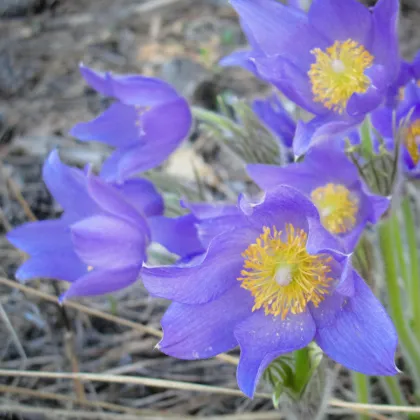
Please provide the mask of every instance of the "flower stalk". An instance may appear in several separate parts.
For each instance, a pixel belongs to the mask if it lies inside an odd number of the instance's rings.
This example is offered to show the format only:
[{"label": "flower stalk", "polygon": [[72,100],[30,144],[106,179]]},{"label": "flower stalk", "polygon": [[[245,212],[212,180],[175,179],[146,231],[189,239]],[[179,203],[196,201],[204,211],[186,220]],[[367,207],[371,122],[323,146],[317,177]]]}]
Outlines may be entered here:
[{"label": "flower stalk", "polygon": [[371,125],[369,117],[367,116],[361,126],[361,148],[362,156],[368,161],[372,158],[373,152],[373,147],[371,135],[370,130],[371,132]]},{"label": "flower stalk", "polygon": [[305,346],[305,348],[298,350],[294,353],[295,361],[295,374],[294,381],[296,390],[303,390],[308,382],[311,372],[311,362],[309,348]]},{"label": "flower stalk", "polygon": [[[369,381],[369,377],[357,372],[353,372],[353,384],[358,402],[363,403],[369,403],[369,398],[370,392],[369,390],[370,386]],[[359,417],[360,420],[369,420],[369,415],[365,414],[360,414]]]},{"label": "flower stalk", "polygon": [[399,282],[399,267],[395,245],[401,241],[395,241],[396,237],[401,235],[399,224],[395,213],[392,213],[387,219],[383,220],[379,227],[379,237],[380,249],[384,266],[385,278],[389,306],[389,310],[399,336],[400,344],[406,356],[410,366],[412,377],[417,389],[420,387],[420,349],[417,341],[408,324],[406,315],[403,310],[404,305],[402,299],[401,288]]},{"label": "flower stalk", "polygon": [[409,196],[406,196],[402,201],[401,207],[405,225],[405,230],[408,248],[409,264],[409,286],[408,291],[411,301],[411,308],[413,317],[412,322],[412,328],[417,339],[420,340],[420,307],[419,303],[420,295],[420,277],[419,256],[417,239],[416,234],[417,231],[412,207]]}]

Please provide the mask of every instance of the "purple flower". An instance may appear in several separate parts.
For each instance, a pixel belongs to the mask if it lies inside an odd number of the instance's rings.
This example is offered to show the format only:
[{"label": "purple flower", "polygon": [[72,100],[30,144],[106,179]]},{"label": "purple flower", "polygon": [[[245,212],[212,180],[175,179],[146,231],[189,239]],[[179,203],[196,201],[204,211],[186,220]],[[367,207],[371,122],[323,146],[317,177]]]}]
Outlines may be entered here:
[{"label": "purple flower", "polygon": [[352,252],[360,237],[367,223],[377,223],[389,205],[389,199],[384,197],[371,194],[359,176],[357,169],[348,159],[344,151],[324,145],[313,146],[307,153],[303,162],[290,164],[284,167],[260,164],[251,164],[247,166],[248,175],[264,190],[271,190],[276,188],[280,185],[287,185],[297,189],[311,199],[319,211],[322,224],[330,233],[338,236],[342,241],[347,251]]},{"label": "purple flower", "polygon": [[[373,375],[393,375],[397,372],[394,362],[397,338],[393,325],[382,306],[356,272],[351,268],[348,255],[344,253],[338,240],[326,231],[321,224],[317,209],[305,196],[293,188],[282,186],[266,194],[264,201],[258,204],[242,202],[234,218],[231,214],[218,217],[214,225],[216,233],[210,242],[206,253],[185,264],[165,267],[144,268],[142,274],[145,286],[152,295],[169,299],[173,301],[162,320],[164,336],[158,347],[166,354],[183,359],[209,358],[240,345],[241,353],[237,374],[238,385],[249,398],[253,396],[259,378],[270,362],[280,355],[305,347],[313,340],[333,359],[351,369]],[[211,230],[210,218],[205,225]]]},{"label": "purple flower", "polygon": [[401,157],[403,170],[409,177],[420,178],[420,88],[415,81],[411,81],[406,87],[404,91],[404,98],[395,109],[391,107],[384,106],[373,112],[371,117],[372,123],[375,128],[384,139],[384,141],[388,148],[393,149],[395,145],[395,137],[393,122],[395,121],[397,127],[401,127],[402,145],[402,150]]},{"label": "purple flower", "polygon": [[105,163],[101,175],[108,180],[122,181],[136,173],[148,170],[159,165],[178,147],[182,140],[186,138],[191,127],[192,117],[187,101],[177,93],[173,87],[158,79],[134,75],[121,76],[112,74],[108,72],[104,74],[96,72],[82,65],[81,72],[88,84],[100,93],[118,99],[105,112],[95,119],[89,122],[76,124],[69,133],[83,141],[99,141],[116,148],[114,152]]},{"label": "purple flower", "polygon": [[415,81],[419,86],[420,80],[420,50],[411,63],[404,60],[401,60],[400,68],[397,79],[395,81],[391,86],[388,91],[387,98],[385,105],[392,108],[396,107],[401,100],[404,100],[404,94],[405,86],[411,81]]},{"label": "purple flower", "polygon": [[[149,223],[152,233],[152,240],[161,244],[169,251],[181,257],[181,261],[183,262],[204,253],[210,241],[217,233],[217,224],[221,217],[224,222],[226,216],[236,217],[239,213],[239,209],[235,205],[200,203],[190,203],[182,200],[181,205],[192,213],[175,218],[170,218],[163,216],[157,216],[149,219]],[[212,226],[209,230],[207,225]],[[225,223],[222,227],[225,228]]]},{"label": "purple flower", "polygon": [[[274,0],[230,0],[239,15],[242,27],[247,37],[252,50],[236,52],[222,60],[221,65],[239,65],[252,72],[260,78],[274,85],[285,95],[299,106],[317,116],[305,130],[310,130],[310,138],[315,133],[320,136],[334,134],[352,127],[363,119],[366,114],[379,106],[384,100],[389,88],[397,78],[399,58],[396,31],[398,0],[379,0],[371,10],[355,0],[314,0],[308,12],[284,5]],[[308,145],[303,140],[295,154],[300,155]],[[316,133],[321,126],[322,132]]]},{"label": "purple flower", "polygon": [[196,225],[199,220],[192,214],[185,215],[174,218],[170,218],[162,215],[153,217],[148,220],[152,235],[152,240],[164,246],[170,252],[177,255],[183,259],[187,258],[200,254],[205,251],[199,238]]},{"label": "purple flower", "polygon": [[288,2],[289,6],[291,6],[299,9],[301,8],[301,4],[300,0],[289,0]]},{"label": "purple flower", "polygon": [[414,80],[419,81],[420,79],[420,49],[416,54],[413,60],[409,65],[411,70],[412,76]]},{"label": "purple flower", "polygon": [[142,179],[130,180],[126,184],[116,187],[91,174],[90,170],[84,171],[69,167],[61,163],[57,152],[53,151],[44,165],[43,176],[49,190],[64,210],[60,219],[28,223],[15,229],[8,234],[8,240],[31,256],[17,271],[16,277],[22,281],[38,277],[45,277],[68,281],[72,284],[62,298],[96,295],[107,293],[126,287],[136,281],[143,263],[146,258],[146,248],[150,241],[150,231],[146,216],[155,216],[163,212],[163,201],[150,182]]},{"label": "purple flower", "polygon": [[397,78],[393,84],[389,88],[387,94],[387,98],[384,105],[392,108],[398,105],[399,101],[403,99],[404,93],[404,88],[410,81],[414,79],[414,64],[415,63],[411,64],[403,60],[401,60],[399,73]]},{"label": "purple flower", "polygon": [[294,137],[296,129],[296,123],[291,116],[285,109],[277,95],[273,94],[266,99],[259,99],[254,101],[252,105],[253,111],[274,135],[276,138],[280,140],[280,144],[288,149],[292,147]]}]

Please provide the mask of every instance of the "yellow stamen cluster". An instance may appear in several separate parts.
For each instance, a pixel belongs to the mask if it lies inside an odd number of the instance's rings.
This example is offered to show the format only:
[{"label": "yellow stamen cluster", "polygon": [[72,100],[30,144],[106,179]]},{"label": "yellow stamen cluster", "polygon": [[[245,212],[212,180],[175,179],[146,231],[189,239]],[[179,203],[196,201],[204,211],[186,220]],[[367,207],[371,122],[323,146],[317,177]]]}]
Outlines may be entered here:
[{"label": "yellow stamen cluster", "polygon": [[419,149],[420,143],[420,119],[416,119],[407,129],[407,132],[405,138],[405,145],[410,156],[416,166],[420,159],[420,153]]},{"label": "yellow stamen cluster", "polygon": [[343,42],[337,41],[330,47],[323,51],[317,47],[311,51],[316,58],[316,62],[312,64],[308,73],[312,86],[312,91],[314,95],[314,101],[322,103],[327,108],[335,111],[339,113],[343,113],[351,96],[355,93],[365,93],[370,85],[370,79],[364,74],[365,70],[372,65],[374,58],[364,47],[353,40],[349,39]]},{"label": "yellow stamen cluster", "polygon": [[264,308],[266,315],[280,315],[283,320],[290,313],[295,314],[302,313],[310,301],[317,307],[327,293],[332,279],[327,276],[331,270],[329,265],[331,257],[324,255],[310,255],[306,250],[307,235],[303,230],[294,228],[292,224],[286,224],[285,233],[274,228],[263,227],[263,232],[255,243],[251,244],[242,255],[244,259],[244,267],[238,280],[242,282],[241,287],[251,292],[255,299],[253,311]]},{"label": "yellow stamen cluster", "polygon": [[346,233],[355,227],[357,215],[359,208],[359,202],[358,198],[353,196],[351,192],[344,186],[339,184],[328,183],[325,186],[319,187],[312,191],[311,198],[313,202],[319,211],[322,223],[327,230],[334,234]]}]

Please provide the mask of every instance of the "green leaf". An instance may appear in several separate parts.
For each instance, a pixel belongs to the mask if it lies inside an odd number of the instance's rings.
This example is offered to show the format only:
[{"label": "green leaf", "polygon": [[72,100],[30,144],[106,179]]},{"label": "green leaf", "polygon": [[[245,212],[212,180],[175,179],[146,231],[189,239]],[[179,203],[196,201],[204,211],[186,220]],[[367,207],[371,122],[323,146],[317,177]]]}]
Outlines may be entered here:
[{"label": "green leaf", "polygon": [[307,348],[294,352],[291,356],[290,354],[282,356],[274,360],[265,371],[264,378],[272,386],[272,400],[275,407],[281,406],[282,409],[293,414],[296,419],[309,418],[323,418],[332,387],[333,377],[321,350],[315,343],[311,343]]},{"label": "green leaf", "polygon": [[373,153],[373,145],[371,133],[371,125],[369,117],[366,117],[364,121],[361,126],[361,146],[362,156],[367,160],[368,160],[372,157]]}]

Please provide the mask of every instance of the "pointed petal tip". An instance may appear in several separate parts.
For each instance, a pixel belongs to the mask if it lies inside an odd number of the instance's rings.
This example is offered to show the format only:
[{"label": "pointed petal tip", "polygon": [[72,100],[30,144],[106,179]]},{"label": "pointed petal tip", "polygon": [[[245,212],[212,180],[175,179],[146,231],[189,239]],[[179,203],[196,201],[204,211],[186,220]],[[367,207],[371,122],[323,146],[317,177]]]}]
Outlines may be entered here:
[{"label": "pointed petal tip", "polygon": [[221,67],[233,67],[237,66],[249,71],[252,73],[256,74],[257,72],[255,65],[254,59],[252,56],[252,50],[237,50],[223,57],[217,64]]},{"label": "pointed petal tip", "polygon": [[353,369],[356,371],[365,375],[372,376],[395,376],[395,375],[403,373],[396,365],[394,362],[392,364],[386,365],[385,364],[379,367],[377,367],[377,369],[373,371],[368,369],[365,370],[361,369]]},{"label": "pointed petal tip", "polygon": [[83,63],[80,63],[79,66],[79,71],[80,73],[87,83],[89,83],[89,77],[92,76],[97,77],[98,75],[96,71],[91,68],[87,66]]},{"label": "pointed petal tip", "polygon": [[62,306],[63,306],[63,305],[67,299],[67,292],[65,292],[59,296],[58,301],[59,305]]},{"label": "pointed petal tip", "polygon": [[44,181],[49,178],[50,173],[56,171],[58,167],[61,163],[59,155],[56,149],[55,149],[50,152],[50,153],[45,160],[44,163],[42,170],[43,177]]},{"label": "pointed petal tip", "polygon": [[373,8],[373,13],[380,11],[381,9],[386,10],[388,14],[395,14],[399,11],[400,5],[400,1],[398,0],[378,0],[374,7]]},{"label": "pointed petal tip", "polygon": [[235,5],[239,4],[243,1],[241,0],[229,0],[229,3],[233,6],[231,7],[235,7]]},{"label": "pointed petal tip", "polygon": [[61,294],[58,298],[58,303],[61,307],[62,306],[70,299],[76,297],[83,296],[76,292],[77,293],[74,293],[73,288],[74,287],[72,287],[74,283],[71,283],[67,290]]},{"label": "pointed petal tip", "polygon": [[33,267],[31,267],[34,258],[30,258],[24,262],[16,271],[14,276],[17,281],[21,284],[27,284],[28,282],[38,278],[38,279],[44,277],[38,272],[34,273]]},{"label": "pointed petal tip", "polygon": [[10,231],[5,234],[5,238],[13,245],[17,247],[17,246],[15,243],[15,242],[19,235],[18,234],[18,228],[16,228]]},{"label": "pointed petal tip", "polygon": [[60,157],[57,149],[53,149],[48,156],[46,160],[49,164],[54,164],[61,163]]},{"label": "pointed petal tip", "polygon": [[68,132],[69,135],[76,138],[81,141],[83,141],[83,135],[85,134],[85,130],[82,128],[84,128],[86,123],[84,122],[78,122],[80,123],[76,123]]},{"label": "pointed petal tip", "polygon": [[254,6],[254,3],[260,5],[258,6],[262,6],[265,3],[272,1],[270,0],[251,0],[253,1],[245,0],[229,0],[233,8],[248,7],[249,5]]},{"label": "pointed petal tip", "polygon": [[60,170],[60,169],[63,165],[62,163],[57,149],[53,149],[47,157],[44,163],[42,172],[44,181],[50,177],[53,177],[56,172]]},{"label": "pointed petal tip", "polygon": [[333,327],[327,326],[317,329],[316,342],[330,358],[352,370],[368,375],[379,376],[389,376],[397,374],[398,370],[395,364],[395,358],[398,342],[398,336],[391,320],[382,305],[359,275],[354,271],[354,281],[355,291],[354,295],[346,300],[337,313]]},{"label": "pointed petal tip", "polygon": [[27,282],[27,281],[31,279],[31,276],[29,276],[22,271],[24,270],[21,270],[21,266],[15,273],[15,277],[18,282],[23,284]]},{"label": "pointed petal tip", "polygon": [[155,345],[154,349],[161,351],[161,344],[162,340],[161,340]]},{"label": "pointed petal tip", "polygon": [[38,224],[38,225],[42,222],[29,222],[19,226],[6,233],[5,237],[13,246],[23,251],[28,255],[32,249],[26,245],[34,243],[33,236],[28,228],[29,227]]}]

